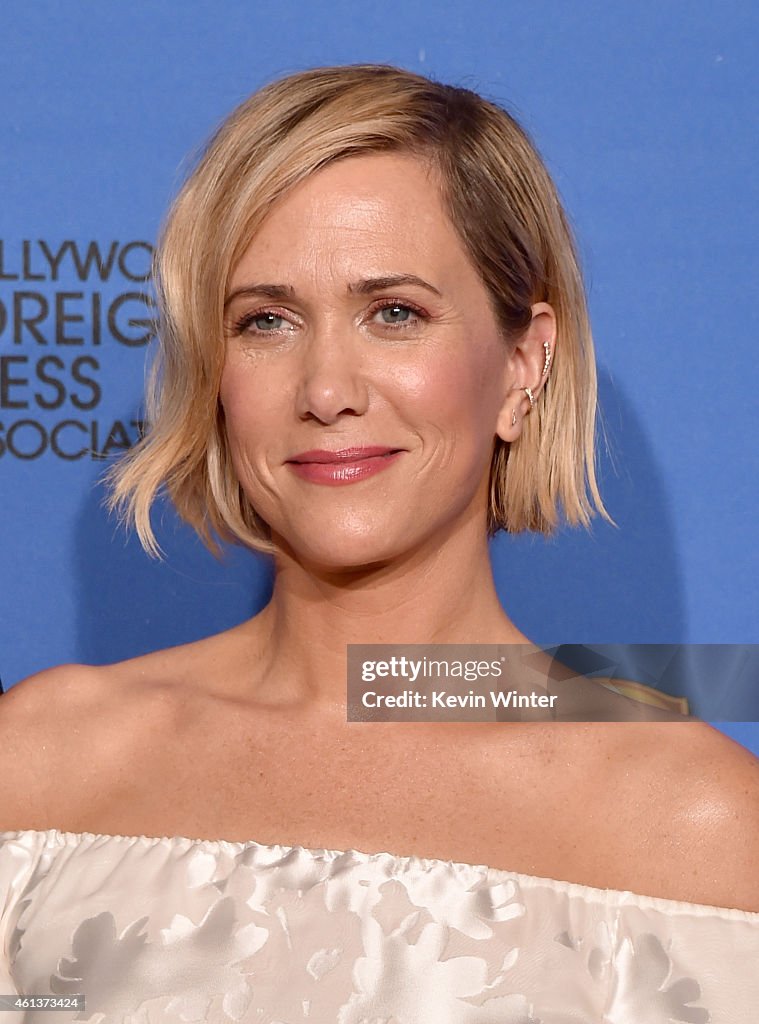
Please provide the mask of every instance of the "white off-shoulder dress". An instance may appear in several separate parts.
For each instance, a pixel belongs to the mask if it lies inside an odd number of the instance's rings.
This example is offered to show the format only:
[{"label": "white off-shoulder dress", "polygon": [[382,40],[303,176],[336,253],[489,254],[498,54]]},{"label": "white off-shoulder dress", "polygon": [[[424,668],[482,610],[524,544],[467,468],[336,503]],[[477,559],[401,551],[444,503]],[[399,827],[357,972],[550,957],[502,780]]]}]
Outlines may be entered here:
[{"label": "white off-shoulder dress", "polygon": [[84,994],[85,1009],[25,1009],[1,1013],[0,1023],[173,1024],[239,1022],[251,1024],[735,1024],[759,1022],[759,913],[676,901],[464,863],[409,856],[206,839],[73,833],[51,829],[0,832],[0,997],[67,997]]}]

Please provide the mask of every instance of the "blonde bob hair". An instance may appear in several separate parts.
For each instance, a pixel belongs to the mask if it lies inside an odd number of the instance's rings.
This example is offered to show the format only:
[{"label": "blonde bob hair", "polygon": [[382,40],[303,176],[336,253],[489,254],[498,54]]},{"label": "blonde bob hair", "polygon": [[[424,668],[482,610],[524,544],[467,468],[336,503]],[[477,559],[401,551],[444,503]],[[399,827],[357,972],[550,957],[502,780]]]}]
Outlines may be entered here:
[{"label": "blonde bob hair", "polygon": [[417,156],[437,171],[443,203],[488,291],[507,344],[530,325],[532,304],[546,300],[557,316],[557,339],[549,377],[516,442],[494,439],[490,476],[487,533],[533,531],[549,535],[557,529],[559,504],[569,525],[588,525],[596,511],[613,523],[601,500],[594,469],[597,383],[593,345],[581,272],[571,230],[553,182],[528,134],[503,108],[464,88],[443,84],[390,65],[358,64],[313,68],[270,82],[237,107],[215,132],[168,211],[156,248],[153,275],[157,304],[158,350],[147,383],[145,403],[147,429],[142,439],[107,471],[108,507],[135,528],[145,550],[156,557],[161,555],[150,521],[151,505],[164,492],[214,555],[221,551],[217,538],[274,554],[270,528],[248,501],[233,468],[218,392],[225,353],[224,302],[233,270],[272,206],[300,181],[328,163],[357,154],[392,151]]}]

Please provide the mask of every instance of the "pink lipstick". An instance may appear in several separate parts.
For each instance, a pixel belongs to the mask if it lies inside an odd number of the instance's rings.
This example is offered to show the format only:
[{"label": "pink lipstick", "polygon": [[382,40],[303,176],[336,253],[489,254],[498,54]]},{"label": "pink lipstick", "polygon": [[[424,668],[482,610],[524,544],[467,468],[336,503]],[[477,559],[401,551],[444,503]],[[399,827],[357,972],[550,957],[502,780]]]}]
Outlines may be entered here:
[{"label": "pink lipstick", "polygon": [[388,467],[396,461],[402,450],[385,447],[372,446],[350,448],[333,451],[325,450],[310,450],[294,456],[286,462],[298,476],[311,482],[332,485],[341,485],[360,481]]}]

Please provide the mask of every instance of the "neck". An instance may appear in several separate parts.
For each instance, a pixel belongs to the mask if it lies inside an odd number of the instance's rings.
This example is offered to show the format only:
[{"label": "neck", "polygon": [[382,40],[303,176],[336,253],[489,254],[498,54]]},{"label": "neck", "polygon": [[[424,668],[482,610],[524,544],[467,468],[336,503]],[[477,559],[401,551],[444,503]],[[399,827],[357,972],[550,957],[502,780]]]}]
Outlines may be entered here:
[{"label": "neck", "polygon": [[445,539],[437,536],[400,557],[359,567],[309,567],[284,548],[275,559],[276,573],[272,597],[268,605],[246,625],[249,650],[255,651],[255,676],[253,699],[266,703],[284,704],[293,709],[334,711],[344,714],[346,703],[346,644],[531,643],[507,617],[496,593],[486,538],[478,522]]}]

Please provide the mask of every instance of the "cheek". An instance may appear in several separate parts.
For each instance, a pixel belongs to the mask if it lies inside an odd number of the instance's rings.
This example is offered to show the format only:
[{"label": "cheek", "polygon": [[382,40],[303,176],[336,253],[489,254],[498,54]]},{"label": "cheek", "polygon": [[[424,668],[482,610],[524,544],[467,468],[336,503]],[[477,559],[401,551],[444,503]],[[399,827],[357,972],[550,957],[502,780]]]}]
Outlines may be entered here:
[{"label": "cheek", "polygon": [[258,445],[268,418],[245,380],[244,375],[231,373],[223,377],[220,389],[220,399],[224,412],[225,431],[230,455],[235,472],[247,492],[260,471],[256,471],[252,468],[259,465],[261,454]]},{"label": "cheek", "polygon": [[269,408],[274,396],[271,390],[259,386],[249,367],[230,361],[225,365],[220,383],[219,398],[224,411],[225,420],[230,441],[235,445],[244,445],[246,437],[256,437],[259,428],[272,421],[273,409]]},{"label": "cheek", "polygon": [[427,366],[420,387],[418,399],[431,419],[443,428],[453,429],[457,435],[471,433],[475,441],[494,433],[496,420],[501,401],[498,387],[500,376],[495,365],[479,365],[456,358],[438,360]]},{"label": "cheek", "polygon": [[261,403],[266,402],[266,393],[260,396],[250,374],[245,372],[245,368],[227,365],[223,371],[219,392],[219,398],[224,414],[225,433],[233,469],[249,500],[257,508],[263,500],[266,488],[260,484],[266,473],[265,453],[268,447],[261,443],[266,437],[266,429],[271,430],[272,416]]},{"label": "cheek", "polygon": [[237,364],[233,359],[227,356],[222,372],[219,389],[219,398],[226,412],[230,412],[236,402],[241,389],[243,377]]}]

